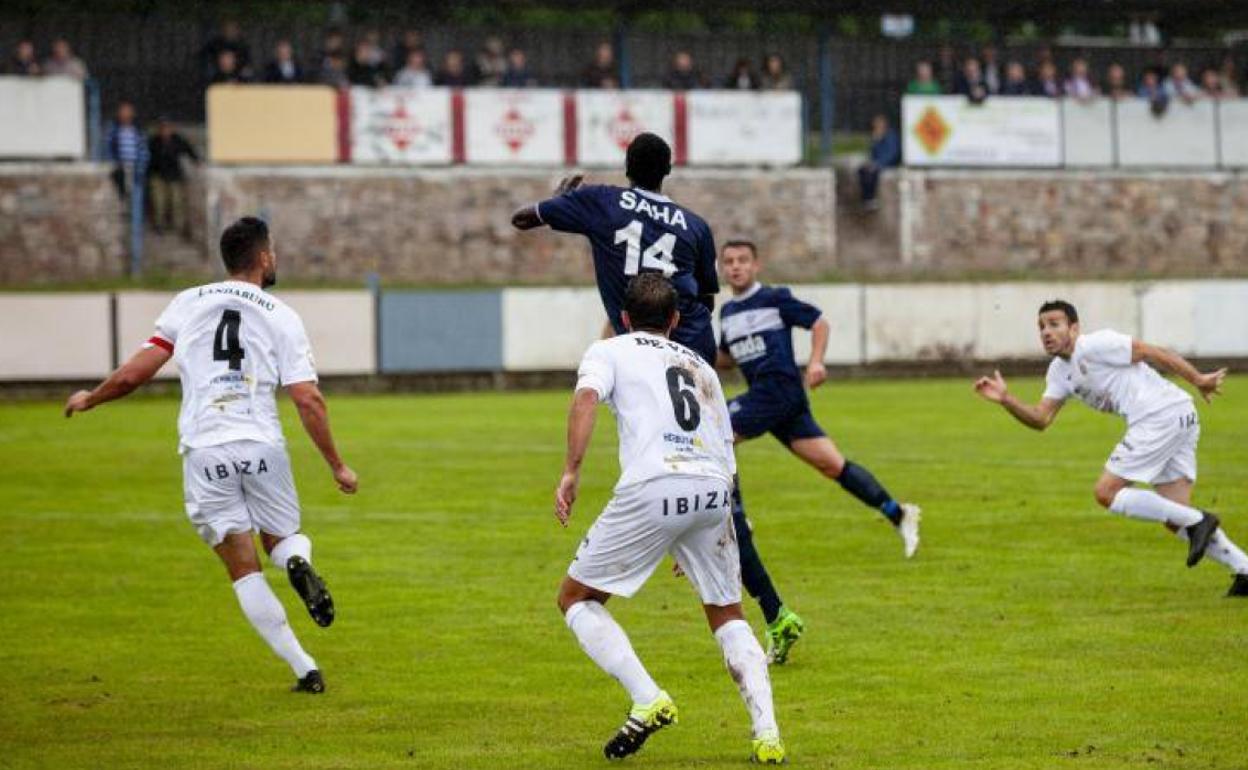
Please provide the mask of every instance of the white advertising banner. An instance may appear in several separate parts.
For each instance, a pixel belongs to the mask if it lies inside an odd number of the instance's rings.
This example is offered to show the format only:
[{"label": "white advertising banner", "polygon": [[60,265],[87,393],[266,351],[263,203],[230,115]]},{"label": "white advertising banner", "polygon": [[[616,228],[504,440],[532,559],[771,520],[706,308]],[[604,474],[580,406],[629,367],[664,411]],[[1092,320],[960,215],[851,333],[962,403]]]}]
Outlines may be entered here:
[{"label": "white advertising banner", "polygon": [[1098,99],[1083,101],[1065,98],[1062,102],[1064,161],[1067,166],[1095,168],[1114,166],[1113,101],[1106,99]]},{"label": "white advertising banner", "polygon": [[541,89],[496,89],[483,88],[465,90],[465,161],[471,164],[517,164],[558,165],[564,162],[564,97],[562,91]]},{"label": "white advertising banner", "polygon": [[1211,168],[1217,166],[1216,116],[1214,103],[1210,101],[1198,101],[1191,104],[1172,98],[1163,114],[1154,115],[1149,102],[1141,99],[1119,102],[1117,108],[1117,130],[1120,165],[1125,168],[1139,167],[1148,168],[1164,167],[1177,168]]},{"label": "white advertising banner", "polygon": [[627,146],[637,134],[648,131],[657,134],[674,145],[675,125],[673,92],[666,91],[634,90],[626,91],[603,90],[599,91],[580,91],[576,92],[578,161],[581,165],[623,167]]},{"label": "white advertising banner", "polygon": [[1222,166],[1230,168],[1248,168],[1248,99],[1221,100],[1218,105],[1220,125],[1220,154]]},{"label": "white advertising banner", "polygon": [[730,165],[734,164],[795,165],[802,159],[802,104],[799,92],[767,92],[691,91],[687,95],[688,164],[693,165]]},{"label": "white advertising banner", "polygon": [[389,88],[377,89],[356,87],[351,89],[351,159],[357,163],[450,164],[453,158],[452,89],[435,88],[423,89]]},{"label": "white advertising banner", "polygon": [[0,78],[0,113],[5,116],[0,122],[0,158],[84,158],[86,154],[84,86],[79,80],[66,77],[39,78],[7,76]]},{"label": "white advertising banner", "polygon": [[911,166],[937,166],[1056,167],[1062,164],[1062,128],[1058,103],[1050,98],[996,97],[977,105],[960,96],[906,96],[903,100],[903,152],[905,163]]}]

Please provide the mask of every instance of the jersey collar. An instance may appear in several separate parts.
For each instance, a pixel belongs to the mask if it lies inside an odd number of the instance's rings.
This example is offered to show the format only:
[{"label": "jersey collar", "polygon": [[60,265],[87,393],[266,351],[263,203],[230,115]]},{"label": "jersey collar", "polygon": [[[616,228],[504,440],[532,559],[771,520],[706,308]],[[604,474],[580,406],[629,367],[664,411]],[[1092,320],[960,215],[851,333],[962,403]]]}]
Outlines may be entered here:
[{"label": "jersey collar", "polygon": [[667,203],[673,203],[673,201],[668,197],[664,195],[639,188],[640,187],[632,187],[633,190],[644,197],[660,202]]},{"label": "jersey collar", "polygon": [[741,301],[747,300],[761,290],[762,286],[761,282],[755,281],[753,285],[740,295],[734,296],[732,300]]}]

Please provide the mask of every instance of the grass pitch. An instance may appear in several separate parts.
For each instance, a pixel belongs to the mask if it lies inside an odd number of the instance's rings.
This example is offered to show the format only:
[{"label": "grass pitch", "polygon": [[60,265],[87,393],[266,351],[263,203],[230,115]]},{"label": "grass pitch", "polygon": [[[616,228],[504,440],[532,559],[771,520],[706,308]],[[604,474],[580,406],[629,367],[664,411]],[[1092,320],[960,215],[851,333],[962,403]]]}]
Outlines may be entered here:
[{"label": "grass pitch", "polygon": [[[321,698],[290,694],[291,675],[243,620],[223,570],[183,517],[175,432],[176,400],[136,398],[64,421],[53,402],[0,405],[0,767],[603,768],[600,748],[626,714],[627,696],[584,657],[554,607],[554,587],[616,478],[614,421],[603,411],[574,522],[566,532],[554,523],[550,503],[561,462],[567,393],[330,398],[343,454],[362,476],[359,496],[341,497],[288,407],[282,405],[315,559],[334,591],[340,615],[328,631],[314,627],[276,569],[267,570],[300,638],[325,671],[329,692]],[[1095,507],[1090,488],[1122,426],[1073,404],[1047,434],[1034,434],[974,397],[965,381],[832,384],[813,395],[817,415],[848,456],[872,469],[896,495],[924,505],[923,546],[914,562],[902,561],[900,542],[881,519],[764,438],[742,447],[738,459],[758,545],[787,603],[803,614],[810,628],[787,666],[772,671],[778,714],[794,766],[817,768],[1248,768],[1248,600],[1223,599],[1229,576],[1217,565],[1183,568],[1184,547],[1158,527],[1111,516]],[[610,605],[656,679],[676,697],[683,719],[627,763],[638,768],[745,767],[748,720],[689,587],[661,569],[638,598]],[[1232,389],[1226,399],[1204,408],[1197,502],[1221,512],[1231,536],[1248,544],[1248,402]],[[1039,395],[1033,379],[1012,384],[1019,394]]]}]

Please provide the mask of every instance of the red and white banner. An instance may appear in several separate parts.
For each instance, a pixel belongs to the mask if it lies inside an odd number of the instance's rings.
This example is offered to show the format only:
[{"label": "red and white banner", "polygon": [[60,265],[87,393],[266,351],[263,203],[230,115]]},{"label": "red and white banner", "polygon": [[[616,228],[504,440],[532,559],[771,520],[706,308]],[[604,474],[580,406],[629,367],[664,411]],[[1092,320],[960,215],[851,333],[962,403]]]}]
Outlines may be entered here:
[{"label": "red and white banner", "polygon": [[448,164],[455,160],[455,124],[452,107],[453,89],[437,88],[422,89],[390,88],[377,89],[356,87],[351,89],[350,160],[357,163]]},{"label": "red and white banner", "polygon": [[667,91],[643,90],[618,91],[608,90],[596,91],[577,91],[575,97],[576,120],[575,155],[579,164],[590,166],[606,166],[622,168],[628,143],[638,134],[646,131],[658,134],[674,146],[677,163],[681,161],[677,137],[676,114],[676,101],[684,96]]},{"label": "red and white banner", "polygon": [[565,97],[563,91],[540,89],[471,89],[464,91],[465,161],[470,164],[512,164],[561,165],[565,159]]},{"label": "red and white banner", "polygon": [[739,164],[794,165],[802,160],[802,100],[797,91],[774,92],[691,91],[685,96],[687,115],[687,161],[689,165],[735,165]]}]

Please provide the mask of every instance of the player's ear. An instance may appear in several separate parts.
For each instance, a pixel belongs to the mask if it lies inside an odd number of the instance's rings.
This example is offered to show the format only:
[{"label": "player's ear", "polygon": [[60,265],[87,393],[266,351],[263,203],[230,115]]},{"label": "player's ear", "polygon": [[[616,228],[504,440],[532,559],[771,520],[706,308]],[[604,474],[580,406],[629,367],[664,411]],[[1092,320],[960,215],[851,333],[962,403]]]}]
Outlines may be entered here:
[{"label": "player's ear", "polygon": [[621,311],[621,320],[624,326],[630,333],[633,329],[630,317],[627,311]]},{"label": "player's ear", "polygon": [[667,336],[670,336],[679,324],[680,318],[680,314],[678,310],[672,312],[673,313],[667,328]]}]

